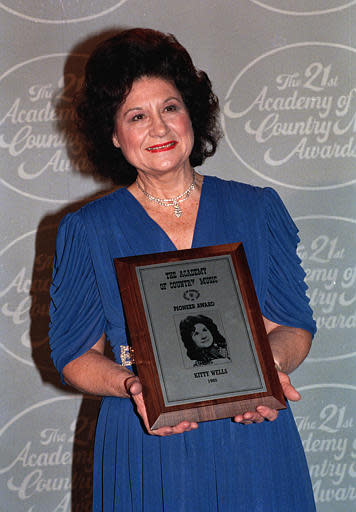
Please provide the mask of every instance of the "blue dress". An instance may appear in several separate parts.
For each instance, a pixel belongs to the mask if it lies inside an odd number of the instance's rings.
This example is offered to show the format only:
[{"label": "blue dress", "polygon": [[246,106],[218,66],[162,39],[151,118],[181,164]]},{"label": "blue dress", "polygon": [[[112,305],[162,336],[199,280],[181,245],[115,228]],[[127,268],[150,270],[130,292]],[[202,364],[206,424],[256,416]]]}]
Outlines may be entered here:
[{"label": "blue dress", "polygon": [[[290,409],[280,411],[277,421],[246,425],[236,424],[229,419],[200,423],[198,430],[168,437],[151,436],[145,433],[129,399],[105,397],[102,401],[97,427],[95,448],[93,509],[97,512],[236,512],[311,512],[316,510],[303,448]],[[173,250],[177,249],[166,234],[149,216],[127,189],[121,189],[87,205],[77,212],[64,217],[58,232],[57,249],[53,272],[50,337],[53,361],[60,373],[68,362],[86,352],[105,332],[111,344],[116,361],[128,366],[125,324],[112,258]],[[263,315],[276,323],[307,329],[314,334],[315,326],[305,293],[304,274],[296,255],[297,229],[276,192],[269,188],[264,189],[208,176],[204,179],[192,247],[196,247],[243,241]]]}]

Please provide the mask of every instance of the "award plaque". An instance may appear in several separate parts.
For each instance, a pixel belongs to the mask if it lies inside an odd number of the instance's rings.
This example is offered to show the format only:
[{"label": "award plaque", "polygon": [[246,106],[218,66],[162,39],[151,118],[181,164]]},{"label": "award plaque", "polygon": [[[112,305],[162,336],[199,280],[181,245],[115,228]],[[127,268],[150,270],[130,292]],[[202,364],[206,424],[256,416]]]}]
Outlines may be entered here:
[{"label": "award plaque", "polygon": [[242,243],[235,243],[207,247],[114,259],[115,267],[138,375],[142,383],[144,400],[151,430],[166,425],[174,425],[184,420],[199,422],[234,416],[254,409],[259,405],[265,405],[277,409],[285,408],[284,398],[277,374],[254,287]]}]

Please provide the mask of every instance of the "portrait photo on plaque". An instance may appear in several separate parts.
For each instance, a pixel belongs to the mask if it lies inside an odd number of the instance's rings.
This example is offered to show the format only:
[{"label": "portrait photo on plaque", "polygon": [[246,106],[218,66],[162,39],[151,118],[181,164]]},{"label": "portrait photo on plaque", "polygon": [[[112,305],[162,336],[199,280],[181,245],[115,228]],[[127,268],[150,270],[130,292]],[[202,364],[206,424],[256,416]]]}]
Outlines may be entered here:
[{"label": "portrait photo on plaque", "polygon": [[222,324],[221,316],[219,311],[207,309],[200,313],[187,315],[185,314],[175,315],[174,319],[177,331],[181,341],[180,346],[182,353],[182,357],[185,368],[204,366],[211,364],[231,363],[230,352]]}]

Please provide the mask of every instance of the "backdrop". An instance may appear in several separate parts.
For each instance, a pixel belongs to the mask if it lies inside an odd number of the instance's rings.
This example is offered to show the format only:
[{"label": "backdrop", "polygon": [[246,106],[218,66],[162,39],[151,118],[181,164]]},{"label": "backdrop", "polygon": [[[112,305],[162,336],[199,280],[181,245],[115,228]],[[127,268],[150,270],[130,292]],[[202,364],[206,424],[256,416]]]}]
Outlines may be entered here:
[{"label": "backdrop", "polygon": [[93,178],[82,155],[82,145],[71,125],[71,98],[80,85],[85,58],[95,44],[116,30],[139,25],[171,32],[189,49],[197,66],[209,73],[221,103],[224,137],[216,156],[199,170],[203,173],[276,188],[299,226],[302,241],[299,250],[306,270],[312,304],[319,329],[308,360],[292,375],[304,399],[293,407],[310,466],[318,512],[350,512],[356,508],[356,441],[355,428],[356,384],[355,361],[356,292],[355,242],[356,222],[355,188],[356,178],[356,99],[355,0],[195,0],[191,1],[156,0],[64,0],[1,0],[1,47],[0,80],[3,96],[0,108],[1,191],[2,201],[0,252],[1,263],[0,306],[1,403],[0,430],[1,453],[0,470],[1,511],[64,512],[74,511],[90,510],[92,448],[98,400],[84,397],[62,386],[48,356],[48,295],[56,229],[62,216],[111,187]]}]

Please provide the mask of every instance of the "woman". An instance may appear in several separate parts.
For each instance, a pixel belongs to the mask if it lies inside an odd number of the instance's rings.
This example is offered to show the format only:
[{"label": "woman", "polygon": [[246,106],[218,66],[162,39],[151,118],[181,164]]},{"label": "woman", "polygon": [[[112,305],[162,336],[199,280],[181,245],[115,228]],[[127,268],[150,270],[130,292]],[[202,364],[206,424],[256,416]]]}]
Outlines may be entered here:
[{"label": "woman", "polygon": [[179,327],[182,340],[187,351],[187,356],[194,361],[194,366],[210,364],[215,360],[227,359],[229,358],[226,341],[224,337],[219,332],[216,325],[211,318],[204,315],[196,315],[187,317],[181,321]]},{"label": "woman", "polygon": [[[217,128],[218,103],[206,74],[196,70],[186,50],[171,36],[147,29],[135,29],[121,33],[99,46],[89,60],[78,110],[80,126],[88,141],[88,153],[100,173],[128,185],[64,218],[59,229],[53,275],[50,337],[53,360],[64,381],[85,392],[104,396],[97,425],[94,476],[94,511],[239,511],[308,512],[315,509],[303,451],[290,409],[280,412],[261,406],[235,418],[197,424],[187,421],[149,431],[139,379],[131,372],[128,359],[125,325],[112,258],[241,241],[243,242],[251,270],[282,387],[287,399],[298,400],[300,394],[292,387],[288,376],[307,355],[315,328],[305,294],[304,274],[296,257],[297,231],[277,194],[272,189],[261,189],[198,174],[193,168],[215,153],[219,132]],[[103,356],[106,340],[112,344],[115,362]]]}]

